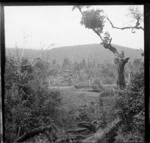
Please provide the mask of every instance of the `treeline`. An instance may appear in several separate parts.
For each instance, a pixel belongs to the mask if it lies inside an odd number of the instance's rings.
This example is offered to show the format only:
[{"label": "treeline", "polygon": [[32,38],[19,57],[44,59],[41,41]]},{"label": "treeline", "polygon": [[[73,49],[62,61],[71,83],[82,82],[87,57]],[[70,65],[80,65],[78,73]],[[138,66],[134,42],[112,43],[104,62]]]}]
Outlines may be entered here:
[{"label": "treeline", "polygon": [[[49,77],[50,85],[77,85],[79,84],[92,85],[96,83],[107,84],[116,84],[117,78],[117,66],[113,63],[99,63],[92,59],[87,61],[84,59],[80,62],[72,62],[67,58],[65,58],[62,63],[62,64],[57,63],[57,62],[55,59],[51,61],[50,66],[49,64],[50,70],[49,69],[50,72]],[[138,72],[141,67],[143,63],[144,62],[140,59],[136,59],[131,62],[129,61],[125,68],[125,74],[124,72],[126,82],[128,82],[129,76],[130,73],[134,73]],[[53,81],[54,79],[54,83]]]}]

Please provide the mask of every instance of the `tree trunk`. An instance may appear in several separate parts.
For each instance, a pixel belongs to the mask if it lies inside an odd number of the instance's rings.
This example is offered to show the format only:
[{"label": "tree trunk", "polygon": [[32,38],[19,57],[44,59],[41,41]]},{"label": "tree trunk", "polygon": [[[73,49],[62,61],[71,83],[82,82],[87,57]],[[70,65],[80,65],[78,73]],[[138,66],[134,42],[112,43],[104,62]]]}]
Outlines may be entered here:
[{"label": "tree trunk", "polygon": [[129,58],[125,58],[127,59],[121,59],[117,65],[118,65],[118,75],[117,84],[120,89],[124,89],[126,86],[124,74],[124,68],[126,63],[128,62]]},{"label": "tree trunk", "polygon": [[124,89],[126,85],[125,83],[124,72],[124,66],[119,66],[118,69],[118,74],[117,85],[118,85],[120,89]]},{"label": "tree trunk", "polygon": [[103,129],[99,129],[96,133],[82,141],[82,143],[101,143],[105,142],[105,143],[108,141],[105,141],[108,136],[109,138],[109,134],[112,133],[116,133],[117,131],[119,126],[120,126],[123,121],[121,119],[117,118],[116,120],[109,124],[106,128],[102,130]]},{"label": "tree trunk", "polygon": [[[111,50],[110,51],[114,53],[114,54],[117,58],[116,57],[117,61],[116,59],[117,62],[116,63],[118,67],[118,74],[117,85],[120,89],[124,89],[126,86],[124,75],[124,68],[126,63],[128,62],[129,58],[125,58],[124,60],[124,53],[119,54],[116,48],[110,44],[108,44],[104,42],[103,41],[104,48]],[[111,44],[111,39],[110,42]]]}]

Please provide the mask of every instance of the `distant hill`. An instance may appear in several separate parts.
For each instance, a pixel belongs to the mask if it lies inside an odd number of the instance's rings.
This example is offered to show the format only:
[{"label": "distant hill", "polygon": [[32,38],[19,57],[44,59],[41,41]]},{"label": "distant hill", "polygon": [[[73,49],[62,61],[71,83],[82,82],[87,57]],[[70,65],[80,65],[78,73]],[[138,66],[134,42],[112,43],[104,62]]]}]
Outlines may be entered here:
[{"label": "distant hill", "polygon": [[[113,53],[103,47],[102,45],[98,44],[89,44],[85,45],[82,45],[70,46],[55,48],[52,49],[47,51],[44,51],[42,57],[46,59],[48,58],[49,61],[51,61],[55,58],[57,62],[62,63],[65,57],[66,58],[67,58],[73,62],[75,61],[79,62],[84,59],[83,58],[87,61],[88,59],[90,60],[92,59],[99,63],[108,62],[113,62],[114,57]],[[139,50],[121,46],[117,45],[112,45],[116,47],[118,51],[124,51],[126,57],[130,57],[130,59],[131,61],[135,59],[136,58],[141,58],[141,53]],[[24,51],[24,56],[29,58],[31,60],[40,55],[41,51],[42,50],[26,49]],[[12,48],[7,48],[6,51],[6,55],[10,54],[9,53],[13,55],[16,55],[16,49]],[[23,52],[23,49],[19,49],[18,51],[19,55]]]}]

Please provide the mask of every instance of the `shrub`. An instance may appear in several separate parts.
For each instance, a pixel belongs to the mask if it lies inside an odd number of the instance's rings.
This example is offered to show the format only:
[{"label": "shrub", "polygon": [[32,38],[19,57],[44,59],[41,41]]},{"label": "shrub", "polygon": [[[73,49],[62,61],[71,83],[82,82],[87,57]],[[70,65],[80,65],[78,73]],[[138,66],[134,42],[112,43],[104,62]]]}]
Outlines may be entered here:
[{"label": "shrub", "polygon": [[[57,112],[57,108],[60,104],[62,99],[61,100],[61,95],[59,91],[57,90],[50,90],[46,87],[42,86],[37,82],[40,80],[37,80],[33,70],[32,67],[27,59],[22,59],[19,64],[13,57],[7,57],[6,65],[5,84],[6,84],[5,89],[6,89],[4,103],[5,101],[5,110],[4,108],[5,114],[5,142],[11,142],[13,141],[20,136],[34,128],[39,127],[45,125],[49,125],[54,118],[55,112]],[[37,84],[39,88],[36,88],[36,91],[32,86],[33,84]],[[38,81],[36,82],[32,82],[32,84],[31,85],[29,81]]]},{"label": "shrub", "polygon": [[144,99],[144,74],[143,70],[139,70],[141,71],[136,73],[137,74],[132,75],[131,82],[131,84],[124,90],[118,92],[117,96],[117,100],[115,108],[117,109],[117,116],[119,116],[124,122],[121,127],[119,131],[117,140],[120,141],[124,141],[128,142],[132,141],[136,142],[139,141],[143,142],[144,140]]}]

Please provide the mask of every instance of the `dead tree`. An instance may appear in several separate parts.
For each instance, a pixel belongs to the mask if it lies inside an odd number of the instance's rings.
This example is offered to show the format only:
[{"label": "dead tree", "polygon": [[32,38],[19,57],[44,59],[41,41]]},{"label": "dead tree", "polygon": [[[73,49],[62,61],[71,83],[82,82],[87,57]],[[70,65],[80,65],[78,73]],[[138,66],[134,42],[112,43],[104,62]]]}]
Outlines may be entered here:
[{"label": "dead tree", "polygon": [[[74,6],[73,9],[73,11],[76,7],[80,12],[82,16],[81,23],[81,24],[85,26],[85,28],[91,29],[94,33],[96,33],[102,42],[101,44],[102,44],[105,49],[107,49],[112,52],[115,56],[115,62],[117,66],[118,76],[117,84],[121,90],[122,89],[125,88],[126,85],[124,75],[124,68],[129,59],[129,57],[125,58],[123,52],[121,53],[118,52],[116,48],[111,44],[112,38],[111,38],[109,33],[107,32],[104,33],[103,30],[105,20],[104,22],[104,18],[106,17],[100,14],[104,11],[100,10],[90,10],[82,12],[82,10],[83,6]],[[104,34],[104,36],[101,35]]]}]

